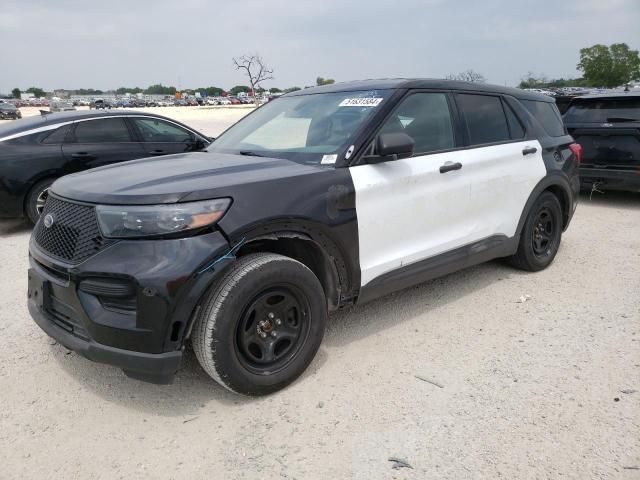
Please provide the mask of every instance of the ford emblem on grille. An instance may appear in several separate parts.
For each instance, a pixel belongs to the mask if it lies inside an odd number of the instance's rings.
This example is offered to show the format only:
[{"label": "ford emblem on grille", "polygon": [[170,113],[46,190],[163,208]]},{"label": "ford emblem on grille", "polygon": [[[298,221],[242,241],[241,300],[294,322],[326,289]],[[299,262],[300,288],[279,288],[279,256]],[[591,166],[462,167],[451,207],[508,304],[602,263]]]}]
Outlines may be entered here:
[{"label": "ford emblem on grille", "polygon": [[51,228],[55,222],[55,218],[54,215],[49,213],[44,217],[44,221],[43,222],[45,227],[47,228]]}]

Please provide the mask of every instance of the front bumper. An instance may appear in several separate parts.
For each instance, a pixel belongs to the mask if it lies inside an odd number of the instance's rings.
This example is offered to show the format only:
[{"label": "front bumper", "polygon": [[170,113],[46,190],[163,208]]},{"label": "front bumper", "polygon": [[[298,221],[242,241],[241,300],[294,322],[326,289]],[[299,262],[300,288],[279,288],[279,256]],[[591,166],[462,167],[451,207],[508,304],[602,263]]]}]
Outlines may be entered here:
[{"label": "front bumper", "polygon": [[203,294],[227,261],[211,264],[228,251],[228,244],[219,231],[188,238],[178,239],[118,241],[78,265],[70,265],[50,257],[31,240],[28,299],[29,311],[35,322],[50,336],[63,345],[93,361],[110,364],[122,368],[127,375],[143,380],[159,383],[169,383],[179,367],[185,340],[191,327],[193,312]]},{"label": "front bumper", "polygon": [[605,190],[640,191],[640,169],[632,170],[615,170],[602,168],[580,167],[580,175],[581,185],[583,189],[590,189],[594,186],[603,188]]}]

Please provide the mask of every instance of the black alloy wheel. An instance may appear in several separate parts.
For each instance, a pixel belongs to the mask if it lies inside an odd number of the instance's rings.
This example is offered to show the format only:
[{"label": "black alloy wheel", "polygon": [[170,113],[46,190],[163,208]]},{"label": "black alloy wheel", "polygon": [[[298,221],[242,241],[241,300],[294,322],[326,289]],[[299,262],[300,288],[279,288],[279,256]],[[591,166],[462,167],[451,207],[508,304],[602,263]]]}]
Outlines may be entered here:
[{"label": "black alloy wheel", "polygon": [[534,221],[534,226],[532,234],[532,248],[535,255],[540,258],[550,255],[552,251],[553,244],[555,240],[555,232],[557,227],[556,220],[551,210],[547,207],[543,207],[538,212]]},{"label": "black alloy wheel", "polygon": [[294,285],[284,285],[275,288],[271,288],[259,294],[256,298],[249,302],[240,321],[237,329],[236,346],[239,359],[245,368],[257,374],[270,374],[285,367],[296,355],[309,333],[309,305],[303,294]]}]

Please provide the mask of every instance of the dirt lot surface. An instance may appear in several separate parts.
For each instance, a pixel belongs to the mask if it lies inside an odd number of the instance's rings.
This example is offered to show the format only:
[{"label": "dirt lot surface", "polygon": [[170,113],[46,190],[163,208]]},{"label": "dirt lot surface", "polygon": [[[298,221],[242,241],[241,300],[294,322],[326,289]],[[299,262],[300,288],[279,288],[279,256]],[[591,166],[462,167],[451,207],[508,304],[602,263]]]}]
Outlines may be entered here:
[{"label": "dirt lot surface", "polygon": [[[26,308],[26,279],[29,227],[20,221],[0,222],[0,331],[2,342],[0,353],[0,479],[64,479],[259,479],[461,479],[640,478],[640,196],[628,194],[607,194],[590,201],[584,196],[553,265],[541,273],[525,274],[493,261],[333,315],[320,353],[303,377],[282,392],[260,399],[233,396],[206,377],[190,350],[173,386],[156,386],[129,379],[116,368],[92,363],[54,343],[32,322]],[[214,136],[238,113],[188,113],[188,108],[173,115]]]}]

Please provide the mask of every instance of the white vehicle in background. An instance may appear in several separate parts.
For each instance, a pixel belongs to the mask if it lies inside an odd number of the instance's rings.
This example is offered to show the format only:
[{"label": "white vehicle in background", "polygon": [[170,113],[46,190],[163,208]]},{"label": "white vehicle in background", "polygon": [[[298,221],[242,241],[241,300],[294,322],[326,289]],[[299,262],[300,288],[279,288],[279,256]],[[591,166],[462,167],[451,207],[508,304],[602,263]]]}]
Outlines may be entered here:
[{"label": "white vehicle in background", "polygon": [[219,99],[219,104],[222,105],[231,105],[231,101],[227,98],[223,97]]},{"label": "white vehicle in background", "polygon": [[208,97],[206,100],[206,105],[218,105],[220,104],[219,100],[214,97]]}]

